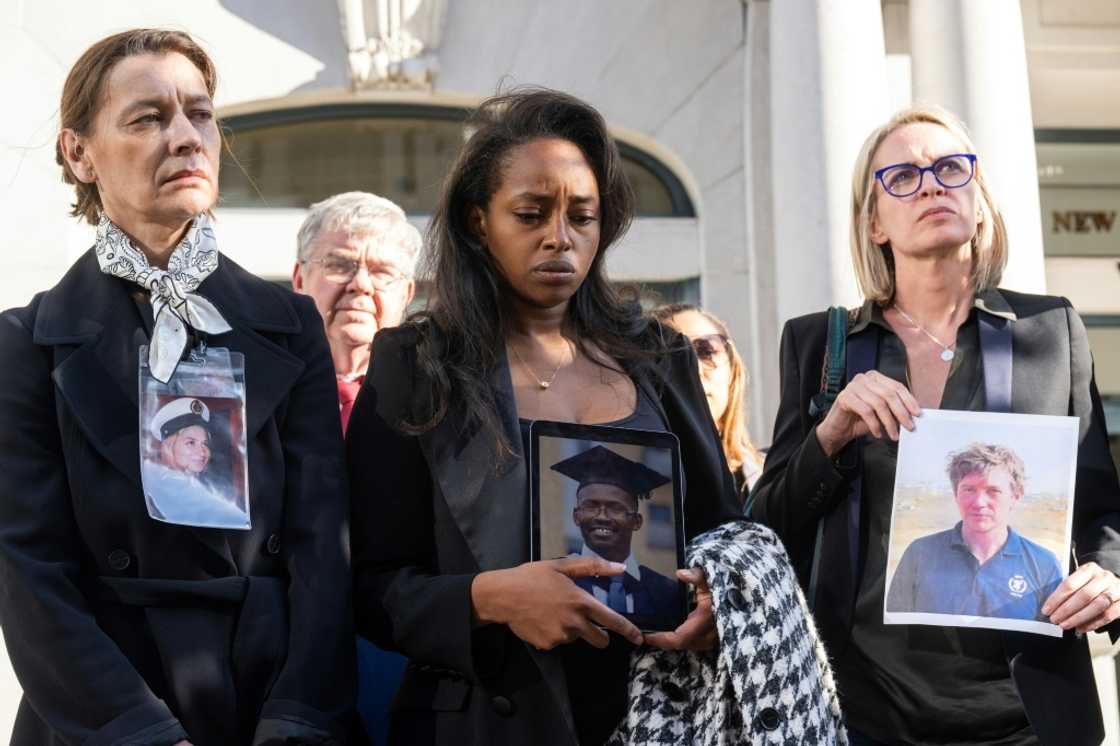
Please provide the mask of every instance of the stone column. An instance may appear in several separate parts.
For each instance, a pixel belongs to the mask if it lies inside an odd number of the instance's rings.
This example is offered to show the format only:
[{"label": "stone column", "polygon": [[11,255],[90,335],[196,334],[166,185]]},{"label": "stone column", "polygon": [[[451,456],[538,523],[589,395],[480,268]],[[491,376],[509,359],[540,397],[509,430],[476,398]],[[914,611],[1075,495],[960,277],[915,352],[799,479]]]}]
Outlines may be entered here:
[{"label": "stone column", "polygon": [[1029,292],[1045,292],[1044,259],[1036,157],[1021,6],[1019,0],[910,0],[910,36],[914,101],[943,105],[962,118],[972,134],[992,192],[1005,219],[1010,239],[1010,258],[1002,286]]},{"label": "stone column", "polygon": [[746,8],[744,70],[744,219],[748,248],[748,286],[746,299],[749,338],[739,341],[740,352],[750,374],[749,425],[754,442],[761,445],[770,444],[780,396],[779,364],[779,324],[775,280],[774,214],[772,201],[771,86],[769,0],[748,0]]},{"label": "stone column", "polygon": [[839,303],[852,307],[860,302],[849,251],[849,207],[852,169],[858,150],[868,133],[885,119],[888,95],[880,0],[783,0],[769,4],[772,159],[774,283],[778,322]]}]

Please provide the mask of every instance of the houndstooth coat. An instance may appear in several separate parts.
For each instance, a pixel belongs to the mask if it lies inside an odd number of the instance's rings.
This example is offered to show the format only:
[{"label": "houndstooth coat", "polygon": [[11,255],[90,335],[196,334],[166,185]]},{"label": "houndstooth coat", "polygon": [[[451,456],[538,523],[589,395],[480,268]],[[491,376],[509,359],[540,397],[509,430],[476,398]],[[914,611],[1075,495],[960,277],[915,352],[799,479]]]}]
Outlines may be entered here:
[{"label": "houndstooth coat", "polygon": [[643,648],[632,658],[628,714],[608,742],[608,746],[721,746],[733,744],[847,745],[831,670],[782,543],[770,529],[754,523],[733,521],[696,537],[688,546],[688,566],[703,568],[710,586],[720,644],[717,650],[702,654]]}]

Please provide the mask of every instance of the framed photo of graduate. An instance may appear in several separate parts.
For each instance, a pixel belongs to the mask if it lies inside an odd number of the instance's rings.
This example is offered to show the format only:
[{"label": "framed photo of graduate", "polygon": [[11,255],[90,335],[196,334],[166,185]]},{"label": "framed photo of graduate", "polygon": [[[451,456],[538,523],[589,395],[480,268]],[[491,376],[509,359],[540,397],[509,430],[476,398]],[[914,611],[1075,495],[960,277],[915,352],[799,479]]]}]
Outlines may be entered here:
[{"label": "framed photo of graduate", "polygon": [[626,571],[619,576],[576,579],[577,585],[645,631],[671,631],[682,623],[688,612],[687,586],[676,579],[674,571],[684,566],[683,499],[679,445],[672,433],[543,421],[535,421],[531,427],[529,463],[532,484],[530,513],[531,557],[535,560],[594,555],[626,566]]},{"label": "framed photo of graduate", "polygon": [[1077,455],[1078,419],[1074,417],[926,410],[916,419],[914,432],[902,430],[899,446],[885,582],[884,623],[993,628],[1061,636],[1063,631],[1040,612],[1043,603],[1068,574]]}]

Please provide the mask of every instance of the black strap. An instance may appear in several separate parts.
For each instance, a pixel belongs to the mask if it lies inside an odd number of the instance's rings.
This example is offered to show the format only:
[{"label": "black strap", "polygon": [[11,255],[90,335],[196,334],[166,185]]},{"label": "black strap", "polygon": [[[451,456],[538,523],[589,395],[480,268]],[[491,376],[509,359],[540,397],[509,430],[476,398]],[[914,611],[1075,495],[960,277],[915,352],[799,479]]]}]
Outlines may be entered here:
[{"label": "black strap", "polygon": [[821,417],[828,411],[845,384],[846,339],[848,330],[848,312],[843,306],[835,306],[828,309],[828,329],[821,389],[810,401],[809,414],[814,419]]},{"label": "black strap", "polygon": [[[858,463],[849,482],[847,494],[831,511],[819,520],[810,579],[808,599],[811,608],[816,608],[818,601],[823,600],[833,606],[844,623],[845,629],[849,626],[852,611],[848,601],[854,602],[856,581],[859,576],[860,544],[860,518],[862,491],[862,464]],[[857,375],[874,369],[878,354],[879,332],[873,327],[852,337],[847,343],[843,380],[845,384]],[[833,565],[825,571],[827,592],[821,593],[820,581],[822,572],[821,562],[824,545],[835,547],[846,546],[847,562]],[[854,442],[848,446],[859,456],[861,443]]]},{"label": "black strap", "polygon": [[985,392],[985,410],[992,412],[1012,412],[1012,344],[1011,325],[1007,319],[981,312],[978,316]]}]

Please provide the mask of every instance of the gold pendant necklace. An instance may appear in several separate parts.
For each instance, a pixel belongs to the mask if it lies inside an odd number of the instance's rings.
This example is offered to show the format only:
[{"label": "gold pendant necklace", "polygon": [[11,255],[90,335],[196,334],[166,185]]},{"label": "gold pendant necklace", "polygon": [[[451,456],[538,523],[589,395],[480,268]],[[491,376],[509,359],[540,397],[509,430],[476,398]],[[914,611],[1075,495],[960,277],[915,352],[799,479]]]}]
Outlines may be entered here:
[{"label": "gold pendant necklace", "polygon": [[540,379],[532,368],[527,363],[514,345],[510,344],[509,347],[523,367],[537,384],[541,391],[547,390],[555,380],[560,370],[563,366],[563,360],[556,368],[551,377],[547,380]]}]

